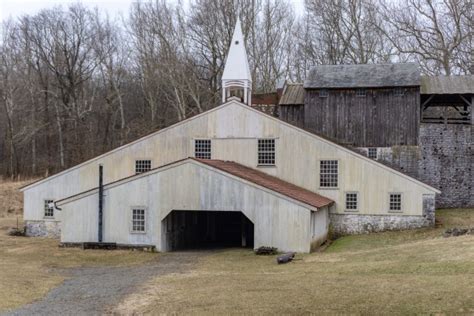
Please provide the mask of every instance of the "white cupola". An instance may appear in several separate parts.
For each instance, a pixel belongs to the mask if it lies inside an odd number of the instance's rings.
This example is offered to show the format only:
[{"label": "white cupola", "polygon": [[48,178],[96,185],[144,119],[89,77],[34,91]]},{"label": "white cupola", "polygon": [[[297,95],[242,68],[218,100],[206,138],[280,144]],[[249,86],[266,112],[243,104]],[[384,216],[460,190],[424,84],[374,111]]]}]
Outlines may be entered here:
[{"label": "white cupola", "polygon": [[222,78],[222,101],[225,102],[230,97],[235,96],[240,98],[242,102],[251,106],[252,79],[245,46],[244,38],[242,32],[240,20],[237,19],[232,39],[230,45]]}]

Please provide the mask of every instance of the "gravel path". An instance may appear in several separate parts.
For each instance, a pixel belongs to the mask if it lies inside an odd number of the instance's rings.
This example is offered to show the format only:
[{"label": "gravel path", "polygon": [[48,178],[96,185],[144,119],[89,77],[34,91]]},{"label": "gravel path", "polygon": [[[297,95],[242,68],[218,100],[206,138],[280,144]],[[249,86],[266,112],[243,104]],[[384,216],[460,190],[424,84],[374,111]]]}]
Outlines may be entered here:
[{"label": "gravel path", "polygon": [[176,252],[161,254],[156,261],[142,265],[130,267],[105,267],[77,268],[62,270],[69,278],[63,284],[52,290],[41,300],[24,306],[5,315],[100,315],[107,312],[108,308],[115,306],[127,295],[132,293],[145,282],[156,276],[172,273],[183,273],[190,269],[199,257],[203,256],[207,252],[193,252]]}]

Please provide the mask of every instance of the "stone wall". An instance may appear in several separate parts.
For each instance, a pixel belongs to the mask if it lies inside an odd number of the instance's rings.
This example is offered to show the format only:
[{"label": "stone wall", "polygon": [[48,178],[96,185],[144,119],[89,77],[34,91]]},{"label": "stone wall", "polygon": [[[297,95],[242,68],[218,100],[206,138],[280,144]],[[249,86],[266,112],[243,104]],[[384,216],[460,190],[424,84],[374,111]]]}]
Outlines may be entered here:
[{"label": "stone wall", "polygon": [[[419,146],[395,146],[378,148],[378,160],[442,191],[436,198],[436,207],[441,208],[468,207],[474,207],[474,176],[473,171],[474,165],[473,132],[472,125],[436,124],[428,124],[422,123],[420,127]],[[366,153],[368,148],[357,148]]]},{"label": "stone wall", "polygon": [[61,230],[61,223],[58,221],[44,220],[46,221],[25,221],[26,235],[32,237],[41,237],[60,238]]},{"label": "stone wall", "polygon": [[435,218],[435,207],[434,209],[435,200],[433,195],[423,196],[423,216],[408,216],[401,214],[377,215],[353,214],[338,214],[334,213],[330,214],[330,220],[331,232],[336,236],[355,234],[360,234],[385,231],[413,229],[434,226]]},{"label": "stone wall", "polygon": [[419,165],[419,179],[439,189],[442,193],[436,197],[436,207],[474,207],[474,176],[473,172],[474,164],[473,132],[472,125],[436,124],[421,124],[420,133],[420,147],[422,154],[422,158]]}]

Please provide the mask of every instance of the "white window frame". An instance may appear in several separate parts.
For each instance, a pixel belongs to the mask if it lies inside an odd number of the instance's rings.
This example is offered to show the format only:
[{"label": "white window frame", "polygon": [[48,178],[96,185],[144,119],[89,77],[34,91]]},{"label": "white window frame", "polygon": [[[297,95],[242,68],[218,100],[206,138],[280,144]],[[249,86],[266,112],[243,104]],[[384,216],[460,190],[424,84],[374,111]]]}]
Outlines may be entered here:
[{"label": "white window frame", "polygon": [[[55,215],[55,210],[53,205],[53,207],[49,207],[50,202],[51,203],[54,203],[54,200],[52,199],[44,199],[43,202],[43,218],[46,219],[54,219]],[[48,211],[50,210],[52,211],[52,215],[47,215],[47,209]]]},{"label": "white window frame", "polygon": [[[378,148],[376,147],[370,147],[368,148],[367,149],[367,156],[370,160],[371,159],[377,160],[378,158]],[[375,157],[371,157],[371,150],[375,150]]]},{"label": "white window frame", "polygon": [[[143,206],[132,206],[130,209],[130,215],[129,213],[130,219],[130,233],[133,234],[146,234],[147,232],[147,225],[148,219],[147,212],[147,208]],[[144,229],[143,231],[139,230],[134,230],[134,220],[133,218],[134,214],[134,210],[143,210],[144,212],[143,217],[144,215],[144,220],[143,218],[144,224]]]},{"label": "white window frame", "polygon": [[[337,159],[320,159],[319,162],[319,188],[322,189],[338,189],[340,184],[339,182],[340,166],[340,161]],[[336,162],[337,169],[336,178],[336,186],[323,186],[322,183],[322,174],[323,176],[322,169],[322,163],[325,162]],[[326,173],[323,175],[330,175],[334,173],[332,173]]]},{"label": "white window frame", "polygon": [[[388,212],[391,213],[402,213],[404,208],[403,205],[403,194],[400,192],[389,192],[388,197]],[[400,195],[400,210],[391,209],[391,196],[394,195]]]},{"label": "white window frame", "polygon": [[[194,144],[193,142],[194,148],[194,157],[200,159],[212,159],[212,143],[211,139],[207,139],[201,138],[203,139],[194,139]],[[200,148],[201,149],[200,151],[196,150],[198,149],[198,142],[202,142],[201,141],[209,142],[209,152],[201,150],[203,149],[202,145]],[[198,157],[198,154],[207,154],[210,156],[204,158],[202,157]]]},{"label": "white window frame", "polygon": [[[345,205],[344,203],[345,211],[348,212],[358,212],[359,210],[359,202],[360,204],[359,197],[359,192],[355,191],[348,191],[346,192],[345,193]],[[347,202],[348,204],[347,198],[349,194],[352,194],[356,196],[356,201],[355,199],[356,207],[355,209],[349,209],[347,206]]]},{"label": "white window frame", "polygon": [[[148,159],[144,158],[142,159],[136,159],[135,162],[135,174],[139,174],[144,173],[149,171],[153,168],[152,165],[152,159]],[[148,161],[150,165],[148,170],[142,171],[137,171],[138,167],[137,164],[141,162],[142,164],[142,170],[143,168],[143,162]]]},{"label": "white window frame", "polygon": [[[257,166],[276,166],[276,151],[277,143],[275,138],[260,138],[258,139],[257,140]],[[273,141],[273,150],[268,150],[268,149],[260,151],[260,141]],[[262,163],[260,159],[260,154],[266,155],[273,154],[273,159],[273,163],[269,162],[267,163],[263,157],[262,159]],[[267,158],[265,159],[271,160],[272,158]]]}]

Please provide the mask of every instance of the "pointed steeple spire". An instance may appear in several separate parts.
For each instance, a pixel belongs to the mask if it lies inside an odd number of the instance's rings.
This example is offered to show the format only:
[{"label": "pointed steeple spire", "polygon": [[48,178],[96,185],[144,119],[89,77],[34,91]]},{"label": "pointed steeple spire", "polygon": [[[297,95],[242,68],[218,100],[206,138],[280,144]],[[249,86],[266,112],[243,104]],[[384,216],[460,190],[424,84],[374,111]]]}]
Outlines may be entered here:
[{"label": "pointed steeple spire", "polygon": [[251,95],[252,79],[245,46],[244,38],[241,27],[240,19],[238,17],[227,57],[222,79],[223,101],[224,103],[231,94],[237,95],[239,90],[242,92],[240,96],[245,104],[251,105]]}]

